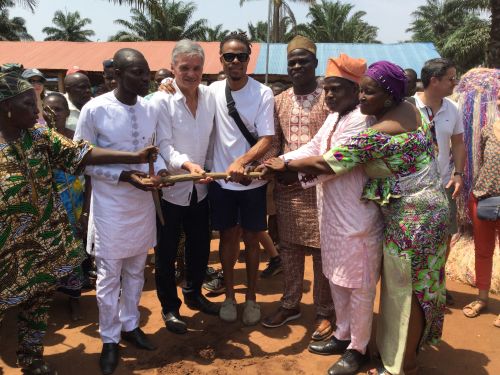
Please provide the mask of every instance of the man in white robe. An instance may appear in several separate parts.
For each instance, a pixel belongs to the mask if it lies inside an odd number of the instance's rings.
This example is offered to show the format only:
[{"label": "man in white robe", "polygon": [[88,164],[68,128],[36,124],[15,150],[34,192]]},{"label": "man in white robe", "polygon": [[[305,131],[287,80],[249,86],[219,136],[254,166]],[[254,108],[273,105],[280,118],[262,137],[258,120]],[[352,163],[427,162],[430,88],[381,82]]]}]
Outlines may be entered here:
[{"label": "man in white robe", "polygon": [[[357,374],[361,366],[367,361],[366,350],[371,334],[371,328],[376,285],[379,278],[382,252],[382,217],[375,203],[361,200],[364,186],[368,179],[362,168],[358,167],[349,173],[336,176],[322,174],[318,176],[299,174],[298,177],[304,188],[316,185],[319,216],[323,272],[329,281],[336,313],[336,328],[331,338],[325,341],[313,342],[309,345],[309,350],[314,353],[323,355],[342,354],[340,358],[328,371],[328,375],[340,375]],[[351,58],[342,53],[339,58],[329,59],[324,84],[325,102],[332,112],[314,138],[307,144],[282,156],[288,171],[300,171],[291,161],[322,155],[335,146],[343,144],[350,138],[366,128],[366,116],[361,113],[358,106],[358,81],[366,69],[365,60]]]},{"label": "man in white robe", "polygon": [[[93,219],[96,263],[97,267],[96,293],[99,310],[99,327],[103,345],[100,361],[102,374],[112,374],[116,368],[119,359],[118,346],[121,337],[132,342],[140,348],[150,350],[155,349],[140,328],[138,306],[144,282],[144,268],[148,250],[156,245],[156,226],[154,202],[150,190],[155,186],[140,179],[147,175],[148,165],[122,165],[90,167],[84,172],[92,177],[92,198],[91,211]],[[99,147],[130,151],[134,151],[155,143],[157,116],[155,111],[140,95],[147,95],[149,83],[149,67],[142,53],[132,49],[121,49],[114,56],[115,77],[118,85],[115,90],[99,96],[82,108],[75,135],[75,140],[84,139]],[[160,157],[155,164],[155,171],[165,170],[165,165]]]}]

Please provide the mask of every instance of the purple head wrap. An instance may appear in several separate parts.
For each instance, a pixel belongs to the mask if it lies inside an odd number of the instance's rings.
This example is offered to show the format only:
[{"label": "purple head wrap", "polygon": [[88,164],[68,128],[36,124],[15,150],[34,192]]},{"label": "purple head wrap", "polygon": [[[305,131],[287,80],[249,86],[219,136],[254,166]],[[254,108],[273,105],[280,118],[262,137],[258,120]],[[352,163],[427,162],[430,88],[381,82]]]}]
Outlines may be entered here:
[{"label": "purple head wrap", "polygon": [[397,65],[388,61],[379,61],[370,65],[366,71],[365,75],[373,79],[379,83],[381,87],[391,95],[398,104],[404,99],[406,91],[407,79],[403,69]]}]

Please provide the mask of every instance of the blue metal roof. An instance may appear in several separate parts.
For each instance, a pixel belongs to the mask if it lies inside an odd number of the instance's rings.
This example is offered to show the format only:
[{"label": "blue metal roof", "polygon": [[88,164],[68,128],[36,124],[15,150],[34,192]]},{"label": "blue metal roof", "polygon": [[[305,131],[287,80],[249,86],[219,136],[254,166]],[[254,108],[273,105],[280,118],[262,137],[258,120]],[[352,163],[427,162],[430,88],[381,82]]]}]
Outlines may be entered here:
[{"label": "blue metal roof", "polygon": [[[326,66],[326,62],[329,57],[337,57],[341,52],[353,57],[366,59],[368,65],[379,60],[387,60],[397,64],[404,69],[411,68],[415,70],[419,76],[422,67],[427,60],[434,58],[440,57],[433,43],[407,43],[385,44],[353,43],[317,43],[317,57],[319,62],[315,75],[320,76],[324,75]],[[269,74],[287,75],[287,59],[286,44],[269,44]],[[256,67],[253,74],[265,74],[267,43],[261,43]]]}]

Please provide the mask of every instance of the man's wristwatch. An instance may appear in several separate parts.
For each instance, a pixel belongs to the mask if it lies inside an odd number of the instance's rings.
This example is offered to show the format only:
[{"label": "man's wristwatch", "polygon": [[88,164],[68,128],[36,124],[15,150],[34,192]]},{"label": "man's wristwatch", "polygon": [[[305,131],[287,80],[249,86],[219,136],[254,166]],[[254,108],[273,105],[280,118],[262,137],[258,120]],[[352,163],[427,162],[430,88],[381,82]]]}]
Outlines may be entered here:
[{"label": "man's wristwatch", "polygon": [[463,178],[464,177],[464,173],[462,172],[454,172],[454,176],[458,176],[457,175],[462,177]]}]

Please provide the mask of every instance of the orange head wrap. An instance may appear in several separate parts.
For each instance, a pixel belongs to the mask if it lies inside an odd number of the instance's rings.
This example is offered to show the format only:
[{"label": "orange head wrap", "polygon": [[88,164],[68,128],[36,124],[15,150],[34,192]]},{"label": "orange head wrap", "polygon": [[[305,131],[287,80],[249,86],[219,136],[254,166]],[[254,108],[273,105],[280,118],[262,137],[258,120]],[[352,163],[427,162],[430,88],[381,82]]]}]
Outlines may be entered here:
[{"label": "orange head wrap", "polygon": [[367,68],[366,61],[365,59],[361,59],[353,58],[343,53],[341,53],[339,57],[335,58],[329,58],[328,60],[325,74],[325,78],[332,77],[337,77],[344,78],[353,82],[358,83],[360,79],[364,74]]}]

